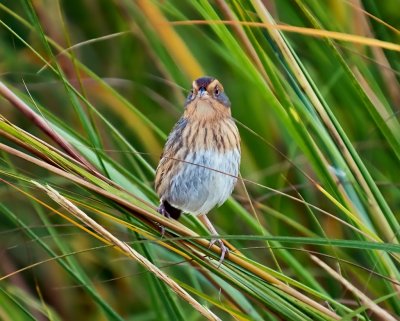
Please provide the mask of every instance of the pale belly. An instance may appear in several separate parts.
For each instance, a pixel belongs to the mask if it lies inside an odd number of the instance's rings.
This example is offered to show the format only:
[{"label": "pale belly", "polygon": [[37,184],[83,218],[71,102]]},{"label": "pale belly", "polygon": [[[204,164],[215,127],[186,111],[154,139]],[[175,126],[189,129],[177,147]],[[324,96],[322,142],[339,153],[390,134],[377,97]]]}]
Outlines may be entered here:
[{"label": "pale belly", "polygon": [[207,214],[211,209],[224,203],[231,193],[236,183],[239,171],[240,159],[240,151],[235,149],[224,153],[220,153],[213,151],[199,151],[195,153],[189,153],[186,157],[185,161],[194,164],[183,163],[181,168],[172,179],[169,190],[165,198],[170,204],[184,212],[190,213],[196,215],[203,214]]}]

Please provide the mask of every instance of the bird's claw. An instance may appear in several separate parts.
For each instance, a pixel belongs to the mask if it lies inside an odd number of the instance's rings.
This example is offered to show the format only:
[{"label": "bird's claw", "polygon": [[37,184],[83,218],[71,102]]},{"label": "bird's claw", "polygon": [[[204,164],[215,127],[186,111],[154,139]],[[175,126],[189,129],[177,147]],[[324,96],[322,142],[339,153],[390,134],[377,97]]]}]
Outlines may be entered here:
[{"label": "bird's claw", "polygon": [[[167,218],[169,218],[171,217],[169,213],[168,213],[163,205],[160,205],[158,209],[157,208],[157,212]],[[161,238],[163,238],[165,234],[165,226],[157,222],[156,223],[156,224],[160,229]]]},{"label": "bird's claw", "polygon": [[210,248],[216,243],[218,243],[221,251],[221,256],[220,256],[218,268],[219,268],[222,263],[223,262],[225,257],[229,256],[229,248],[225,246],[225,245],[221,239],[215,238],[210,241],[209,248]]}]

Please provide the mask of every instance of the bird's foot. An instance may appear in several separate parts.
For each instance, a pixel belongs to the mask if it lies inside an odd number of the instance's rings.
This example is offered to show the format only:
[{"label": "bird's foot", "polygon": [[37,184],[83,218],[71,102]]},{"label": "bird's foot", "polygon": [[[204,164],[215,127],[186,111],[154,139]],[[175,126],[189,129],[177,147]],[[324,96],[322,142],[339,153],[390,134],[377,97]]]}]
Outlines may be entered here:
[{"label": "bird's foot", "polygon": [[[157,212],[167,218],[171,218],[171,216],[165,208],[164,204],[162,203],[161,203],[157,210]],[[157,222],[156,223],[160,229],[161,238],[162,237],[164,237],[165,233],[165,226]]]},{"label": "bird's foot", "polygon": [[225,245],[222,240],[217,238],[212,238],[214,239],[211,239],[209,247],[210,248],[216,243],[218,243],[219,246],[221,251],[221,256],[220,256],[218,268],[219,268],[222,263],[223,262],[225,257],[229,256],[229,248],[226,246]]}]

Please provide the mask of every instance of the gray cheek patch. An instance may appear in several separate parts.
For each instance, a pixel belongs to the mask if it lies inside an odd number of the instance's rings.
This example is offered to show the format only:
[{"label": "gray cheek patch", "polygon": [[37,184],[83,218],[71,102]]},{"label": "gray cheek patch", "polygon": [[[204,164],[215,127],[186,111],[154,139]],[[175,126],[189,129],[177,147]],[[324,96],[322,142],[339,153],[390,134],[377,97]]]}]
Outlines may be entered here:
[{"label": "gray cheek patch", "polygon": [[231,105],[231,103],[229,99],[225,93],[221,93],[220,95],[216,97],[217,100],[227,107],[230,107]]}]

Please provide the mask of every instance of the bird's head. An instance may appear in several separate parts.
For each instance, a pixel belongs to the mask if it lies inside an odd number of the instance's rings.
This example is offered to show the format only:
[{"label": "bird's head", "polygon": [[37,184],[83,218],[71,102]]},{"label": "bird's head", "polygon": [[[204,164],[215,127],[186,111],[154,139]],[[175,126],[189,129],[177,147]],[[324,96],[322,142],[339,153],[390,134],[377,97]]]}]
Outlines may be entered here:
[{"label": "bird's head", "polygon": [[229,99],[225,93],[222,84],[216,79],[212,77],[204,76],[193,81],[192,88],[185,103],[186,113],[188,117],[212,117],[210,118],[229,116],[230,118],[231,113],[230,108],[231,104]]}]

